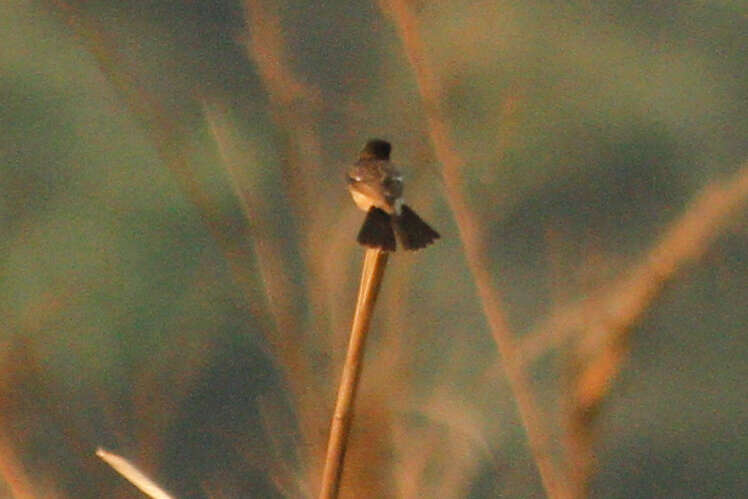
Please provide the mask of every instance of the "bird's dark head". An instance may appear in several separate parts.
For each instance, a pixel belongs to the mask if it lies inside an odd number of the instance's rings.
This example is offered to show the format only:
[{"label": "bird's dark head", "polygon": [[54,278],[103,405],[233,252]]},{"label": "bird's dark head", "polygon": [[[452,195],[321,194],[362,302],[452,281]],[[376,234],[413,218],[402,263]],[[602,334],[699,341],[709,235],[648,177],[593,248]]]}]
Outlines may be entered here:
[{"label": "bird's dark head", "polygon": [[385,140],[379,139],[371,139],[366,144],[360,154],[360,159],[389,160],[391,149],[391,144]]}]

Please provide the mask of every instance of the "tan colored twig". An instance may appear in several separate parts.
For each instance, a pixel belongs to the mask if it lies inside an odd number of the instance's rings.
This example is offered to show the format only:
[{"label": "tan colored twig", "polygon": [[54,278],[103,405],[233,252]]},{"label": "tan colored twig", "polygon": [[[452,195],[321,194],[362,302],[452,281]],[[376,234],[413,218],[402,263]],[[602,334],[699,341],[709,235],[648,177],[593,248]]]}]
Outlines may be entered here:
[{"label": "tan colored twig", "polygon": [[[659,241],[638,264],[622,273],[622,277],[612,288],[606,288],[575,304],[559,308],[523,338],[519,352],[523,363],[529,363],[545,353],[559,346],[574,334],[586,329],[596,329],[601,332],[626,330],[639,318],[666,283],[672,279],[678,270],[703,255],[716,235],[730,222],[730,215],[741,207],[748,198],[748,161],[731,178],[709,185],[697,196],[683,215],[672,224]],[[605,340],[605,334],[591,337],[588,341]],[[588,347],[594,349],[594,344]]]},{"label": "tan colored twig", "polygon": [[307,181],[318,168],[318,146],[314,131],[314,125],[308,112],[310,103],[317,99],[312,88],[295,75],[291,68],[286,52],[282,26],[277,5],[263,0],[244,0],[245,16],[249,29],[249,36],[246,47],[248,56],[255,64],[270,101],[272,115],[284,133],[287,158],[286,172],[283,177],[293,194],[290,199],[299,215],[304,214],[303,222],[308,223],[313,203],[309,189],[316,185]]},{"label": "tan colored twig", "polygon": [[221,160],[220,165],[225,169],[228,180],[241,209],[246,223],[251,233],[251,240],[269,310],[275,324],[276,332],[282,332],[284,337],[276,340],[280,345],[285,345],[298,351],[298,346],[289,341],[289,337],[299,333],[300,327],[298,314],[294,314],[294,301],[299,299],[289,276],[290,265],[284,261],[282,247],[270,236],[266,221],[268,217],[262,215],[273,209],[259,196],[253,196],[249,191],[242,165],[246,166],[238,150],[238,136],[227,121],[227,117],[214,106],[203,103],[204,114],[216,144]]},{"label": "tan colored twig", "polygon": [[323,499],[335,498],[338,494],[349,432],[351,424],[354,403],[363,363],[365,342],[389,253],[374,249],[366,249],[359,292],[351,332],[347,354],[339,387],[337,400],[331,425],[329,440],[319,497]]},{"label": "tan colored twig", "polygon": [[577,330],[564,330],[565,335],[576,331],[577,335],[570,354],[566,409],[564,413],[564,447],[569,470],[568,476],[576,496],[584,497],[595,463],[593,448],[596,417],[628,355],[630,334],[639,319],[650,306],[665,286],[685,265],[698,259],[705,253],[714,239],[732,220],[732,215],[748,202],[748,162],[731,178],[706,187],[638,265],[627,271],[617,285],[602,292],[577,308],[580,323]]},{"label": "tan colored twig", "polygon": [[[294,72],[287,51],[278,7],[274,3],[263,0],[244,0],[244,6],[249,35],[246,47],[248,57],[254,62],[269,98],[271,115],[279,126],[285,149],[283,179],[289,192],[287,197],[294,208],[305,239],[301,249],[308,271],[316,278],[321,276],[320,259],[311,254],[315,251],[322,251],[319,236],[328,232],[316,229],[322,221],[320,217],[327,212],[323,208],[329,196],[321,196],[315,190],[320,184],[321,144],[317,133],[319,92]],[[309,297],[312,302],[317,298],[311,292]]]},{"label": "tan colored twig", "polygon": [[494,284],[478,218],[465,199],[462,188],[462,171],[465,163],[453,145],[442,107],[442,91],[423,44],[416,17],[406,0],[382,0],[381,4],[396,26],[406,54],[415,74],[428,124],[428,129],[436,156],[443,168],[441,172],[450,207],[455,217],[469,268],[475,281],[484,314],[500,354],[503,368],[517,403],[519,415],[527,434],[530,448],[538,468],[543,486],[548,496],[554,498],[568,497],[564,482],[552,458],[548,434],[525,372],[515,361],[517,349],[515,339],[509,329],[499,291]]},{"label": "tan colored twig", "polygon": [[167,493],[134,465],[124,458],[116,454],[110,452],[102,448],[98,448],[95,454],[112,467],[117,472],[145,494],[154,499],[172,499],[172,496]]}]

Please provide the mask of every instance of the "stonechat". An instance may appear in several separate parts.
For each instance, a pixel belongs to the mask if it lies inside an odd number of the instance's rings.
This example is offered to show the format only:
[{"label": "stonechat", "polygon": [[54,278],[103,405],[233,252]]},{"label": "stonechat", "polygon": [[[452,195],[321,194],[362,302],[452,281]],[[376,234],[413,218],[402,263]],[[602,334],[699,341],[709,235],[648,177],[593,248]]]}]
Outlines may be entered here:
[{"label": "stonechat", "polygon": [[403,179],[400,173],[390,161],[391,143],[380,139],[373,139],[368,141],[361,152],[358,160],[349,170],[347,174],[348,188],[357,206],[367,214],[356,241],[363,245],[388,251],[395,251],[398,242],[404,250],[415,250],[423,248],[441,236],[403,202]]}]

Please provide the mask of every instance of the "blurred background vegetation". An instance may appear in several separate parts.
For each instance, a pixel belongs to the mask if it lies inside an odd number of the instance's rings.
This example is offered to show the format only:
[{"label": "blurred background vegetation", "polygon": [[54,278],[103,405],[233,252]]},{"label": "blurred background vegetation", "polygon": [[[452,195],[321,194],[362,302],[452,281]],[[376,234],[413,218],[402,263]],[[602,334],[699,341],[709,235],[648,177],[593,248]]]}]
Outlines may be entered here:
[{"label": "blurred background vegetation", "polygon": [[[139,497],[136,491],[93,455],[99,445],[126,456],[178,497],[314,497],[355,297],[362,254],[354,239],[363,215],[354,208],[344,187],[343,171],[369,137],[388,138],[406,174],[406,198],[444,237],[424,252],[392,256],[373,324],[341,492],[348,497],[541,497],[544,491],[466,259],[435,154],[414,68],[387,2],[220,1],[4,0],[0,10],[0,496],[61,497]],[[748,157],[748,10],[742,1],[478,1],[407,2],[415,17],[456,152],[463,158],[462,189],[479,229],[491,275],[515,336],[529,335],[547,318],[625,279],[707,184],[732,177]],[[618,338],[614,366],[600,377],[600,396],[580,415],[573,394],[590,354],[578,355],[576,336],[541,347],[527,369],[552,456],[573,494],[597,497],[738,497],[747,489],[746,386],[748,271],[745,205],[741,206],[695,262],[678,266],[677,273]]]}]

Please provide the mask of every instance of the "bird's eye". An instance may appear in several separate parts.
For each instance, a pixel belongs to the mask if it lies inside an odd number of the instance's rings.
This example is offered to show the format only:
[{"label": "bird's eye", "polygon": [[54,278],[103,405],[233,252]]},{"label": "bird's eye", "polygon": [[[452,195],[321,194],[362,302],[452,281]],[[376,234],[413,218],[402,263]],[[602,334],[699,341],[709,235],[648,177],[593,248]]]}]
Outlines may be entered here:
[{"label": "bird's eye", "polygon": [[348,175],[348,178],[349,182],[361,182],[362,178],[360,176],[356,175]]}]

